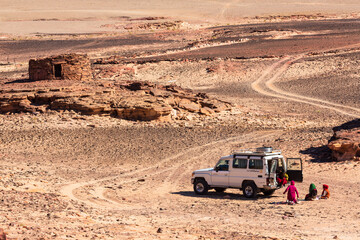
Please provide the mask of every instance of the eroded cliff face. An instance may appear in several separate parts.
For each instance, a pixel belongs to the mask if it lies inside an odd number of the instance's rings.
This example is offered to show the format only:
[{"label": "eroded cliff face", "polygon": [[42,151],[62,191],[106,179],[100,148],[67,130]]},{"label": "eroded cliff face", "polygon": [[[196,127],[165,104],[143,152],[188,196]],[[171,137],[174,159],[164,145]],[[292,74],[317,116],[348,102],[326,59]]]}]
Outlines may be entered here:
[{"label": "eroded cliff face", "polygon": [[339,161],[352,160],[360,160],[360,119],[356,119],[356,120],[346,123],[338,127],[334,127],[334,135],[330,140],[328,146],[332,151],[333,158]]}]

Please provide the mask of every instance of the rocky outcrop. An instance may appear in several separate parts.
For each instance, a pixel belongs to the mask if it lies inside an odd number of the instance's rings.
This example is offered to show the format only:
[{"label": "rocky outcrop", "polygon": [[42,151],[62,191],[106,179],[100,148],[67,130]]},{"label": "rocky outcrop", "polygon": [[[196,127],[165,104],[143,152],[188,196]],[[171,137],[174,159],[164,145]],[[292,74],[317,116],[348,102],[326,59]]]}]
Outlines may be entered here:
[{"label": "rocky outcrop", "polygon": [[4,229],[0,228],[0,240],[7,240],[7,237],[5,231],[4,233]]},{"label": "rocky outcrop", "polygon": [[85,84],[71,85],[67,87],[54,87],[50,86],[39,89],[2,90],[0,93],[0,113],[14,113],[23,112],[42,113],[50,110],[61,111],[65,110],[74,111],[86,115],[107,115],[124,119],[132,120],[149,121],[156,120],[165,121],[181,119],[186,119],[187,115],[209,116],[221,111],[230,110],[231,104],[210,97],[203,93],[195,93],[190,90],[174,85],[158,85],[147,82],[133,81],[105,81],[103,82],[93,82],[90,84]]},{"label": "rocky outcrop", "polygon": [[347,123],[342,125],[342,126],[334,128],[334,134],[328,143],[328,147],[332,150],[332,157],[338,161],[360,159],[360,119],[358,119]]}]

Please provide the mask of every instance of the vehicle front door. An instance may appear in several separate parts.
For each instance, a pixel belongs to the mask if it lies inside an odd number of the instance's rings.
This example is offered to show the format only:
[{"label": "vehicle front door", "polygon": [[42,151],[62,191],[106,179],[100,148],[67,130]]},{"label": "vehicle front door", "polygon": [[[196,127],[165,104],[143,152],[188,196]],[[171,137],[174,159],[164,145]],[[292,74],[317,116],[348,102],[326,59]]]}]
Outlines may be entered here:
[{"label": "vehicle front door", "polygon": [[213,171],[212,172],[212,184],[210,185],[217,186],[228,186],[229,182],[229,164],[230,160],[220,160],[216,165]]},{"label": "vehicle front door", "polygon": [[292,180],[299,182],[303,182],[303,181],[302,162],[300,158],[287,158],[287,173],[289,177],[289,181],[293,181]]}]

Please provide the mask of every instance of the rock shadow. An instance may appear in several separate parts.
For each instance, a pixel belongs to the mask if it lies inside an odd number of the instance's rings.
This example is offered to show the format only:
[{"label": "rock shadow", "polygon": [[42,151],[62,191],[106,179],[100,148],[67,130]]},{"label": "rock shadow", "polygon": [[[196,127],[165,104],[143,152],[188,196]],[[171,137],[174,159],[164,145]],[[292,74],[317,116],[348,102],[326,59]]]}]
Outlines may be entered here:
[{"label": "rock shadow", "polygon": [[342,130],[350,130],[355,128],[359,128],[360,126],[360,117],[359,119],[355,119],[345,123],[339,126],[333,128],[333,130],[334,132]]},{"label": "rock shadow", "polygon": [[8,84],[23,83],[29,83],[36,82],[36,81],[28,79],[17,79],[12,81],[6,82],[3,84]]},{"label": "rock shadow", "polygon": [[309,160],[312,162],[316,162],[318,163],[327,162],[333,162],[334,160],[332,157],[331,150],[325,145],[318,147],[312,147],[302,150],[298,151],[302,154],[308,155],[312,157],[313,158]]}]

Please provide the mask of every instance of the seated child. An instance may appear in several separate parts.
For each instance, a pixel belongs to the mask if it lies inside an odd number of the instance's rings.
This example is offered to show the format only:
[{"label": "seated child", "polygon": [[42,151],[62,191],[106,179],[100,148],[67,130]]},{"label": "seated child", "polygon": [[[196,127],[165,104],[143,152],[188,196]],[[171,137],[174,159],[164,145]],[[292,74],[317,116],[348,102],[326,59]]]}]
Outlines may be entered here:
[{"label": "seated child", "polygon": [[311,201],[316,199],[317,195],[317,191],[316,186],[312,183],[311,185],[310,183],[309,192],[305,197],[306,202],[307,201]]},{"label": "seated child", "polygon": [[285,186],[287,183],[287,179],[285,177],[283,172],[280,172],[279,175],[276,180],[277,180],[278,186],[279,187]]},{"label": "seated child", "polygon": [[321,197],[321,199],[328,199],[330,197],[330,193],[328,189],[329,187],[328,185],[324,184],[323,187],[323,191]]},{"label": "seated child", "polygon": [[284,178],[287,180],[285,181],[289,181],[289,177],[287,173],[284,173]]}]

